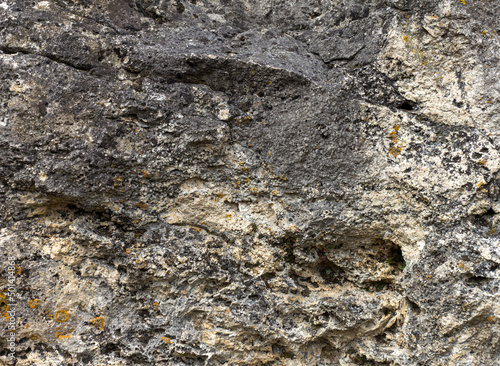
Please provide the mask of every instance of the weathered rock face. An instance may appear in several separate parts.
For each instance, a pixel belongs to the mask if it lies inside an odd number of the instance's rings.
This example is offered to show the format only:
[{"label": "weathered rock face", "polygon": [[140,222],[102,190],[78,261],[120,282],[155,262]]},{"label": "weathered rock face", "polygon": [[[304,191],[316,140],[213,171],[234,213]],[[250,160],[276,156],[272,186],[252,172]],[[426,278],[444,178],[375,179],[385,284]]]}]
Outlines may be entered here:
[{"label": "weathered rock face", "polygon": [[[16,365],[500,365],[500,234],[500,136],[499,1],[461,0],[328,0],[273,1],[255,0],[78,0],[28,1],[5,0],[0,5],[0,180],[2,281],[5,291],[1,293],[1,364],[12,361],[5,331],[16,322]],[[15,291],[8,290],[11,261],[14,257]]]}]

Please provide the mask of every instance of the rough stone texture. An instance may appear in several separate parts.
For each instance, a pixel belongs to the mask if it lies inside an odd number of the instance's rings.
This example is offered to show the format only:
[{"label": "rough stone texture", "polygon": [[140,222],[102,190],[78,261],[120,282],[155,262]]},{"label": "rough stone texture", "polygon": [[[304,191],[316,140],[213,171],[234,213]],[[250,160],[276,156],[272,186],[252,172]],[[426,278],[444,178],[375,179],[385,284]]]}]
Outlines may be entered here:
[{"label": "rough stone texture", "polygon": [[[6,292],[8,256],[17,258],[17,365],[500,365],[500,236],[500,102],[500,3],[496,0],[296,0],[59,0],[45,1],[3,0],[0,4],[0,193],[2,280],[0,332],[6,330],[10,304]],[[9,362],[6,338],[1,337],[0,365]]]}]

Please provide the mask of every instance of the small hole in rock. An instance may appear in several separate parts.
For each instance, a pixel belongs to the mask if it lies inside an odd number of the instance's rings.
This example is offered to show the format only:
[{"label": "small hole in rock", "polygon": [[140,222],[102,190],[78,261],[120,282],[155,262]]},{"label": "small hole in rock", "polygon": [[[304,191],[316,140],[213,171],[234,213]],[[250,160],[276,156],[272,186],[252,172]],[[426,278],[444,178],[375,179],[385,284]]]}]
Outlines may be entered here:
[{"label": "small hole in rock", "polygon": [[407,103],[406,101],[396,107],[399,109],[412,111],[413,110],[413,106],[408,102]]}]

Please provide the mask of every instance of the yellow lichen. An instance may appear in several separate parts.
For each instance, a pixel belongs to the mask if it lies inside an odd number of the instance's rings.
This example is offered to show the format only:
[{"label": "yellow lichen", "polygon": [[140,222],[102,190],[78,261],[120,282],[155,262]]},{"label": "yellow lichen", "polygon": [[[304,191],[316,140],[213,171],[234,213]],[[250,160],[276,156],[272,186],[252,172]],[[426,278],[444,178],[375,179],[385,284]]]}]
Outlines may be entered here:
[{"label": "yellow lichen", "polygon": [[490,323],[495,323],[497,319],[495,316],[492,316],[485,319]]},{"label": "yellow lichen", "polygon": [[66,334],[63,332],[59,332],[59,331],[55,333],[55,338],[58,339],[70,338],[71,336],[71,334]]},{"label": "yellow lichen", "polygon": [[32,307],[33,309],[37,307],[39,303],[39,300],[37,299],[31,299],[33,300],[29,300],[28,303],[31,309]]},{"label": "yellow lichen", "polygon": [[69,313],[65,310],[58,310],[56,313],[55,318],[57,322],[66,322],[69,318]]},{"label": "yellow lichen", "polygon": [[389,153],[394,157],[397,157],[401,152],[401,147],[398,147],[394,146],[389,149]]},{"label": "yellow lichen", "polygon": [[459,264],[459,267],[465,270],[466,270],[470,269],[465,265],[464,266],[463,260],[460,260],[458,266]]},{"label": "yellow lichen", "polygon": [[138,202],[134,205],[137,207],[141,209],[146,210],[147,208],[147,204],[140,202]]},{"label": "yellow lichen", "polygon": [[104,321],[102,317],[96,317],[90,321],[90,323],[97,327],[100,331],[102,331],[104,327]]}]

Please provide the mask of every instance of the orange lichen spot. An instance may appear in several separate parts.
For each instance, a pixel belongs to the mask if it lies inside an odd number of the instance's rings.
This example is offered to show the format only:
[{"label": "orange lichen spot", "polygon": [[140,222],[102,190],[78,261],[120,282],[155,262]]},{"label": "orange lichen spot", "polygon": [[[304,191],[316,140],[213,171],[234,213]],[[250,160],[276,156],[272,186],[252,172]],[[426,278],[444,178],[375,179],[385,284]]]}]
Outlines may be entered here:
[{"label": "orange lichen spot", "polygon": [[392,131],[389,135],[390,138],[392,143],[397,143],[398,139],[397,133],[394,131]]},{"label": "orange lichen spot", "polygon": [[486,162],[487,164],[486,160],[482,159],[481,158],[478,162],[479,165],[486,166]]},{"label": "orange lichen spot", "polygon": [[489,100],[486,101],[487,104],[491,104],[491,101]]},{"label": "orange lichen spot", "polygon": [[197,232],[199,232],[202,230],[200,228],[194,227],[189,225],[187,226]]},{"label": "orange lichen spot", "polygon": [[487,31],[485,30],[481,33],[484,35],[488,34],[487,33]]},{"label": "orange lichen spot", "polygon": [[37,299],[32,299],[28,301],[29,306],[34,309],[35,308],[39,305],[39,300]]},{"label": "orange lichen spot", "polygon": [[142,170],[141,172],[145,178],[146,177],[149,175],[150,174],[146,172],[148,171]]},{"label": "orange lichen spot", "polygon": [[55,320],[58,322],[66,322],[69,318],[69,313],[65,310],[58,310],[57,312],[56,310]]},{"label": "orange lichen spot", "polygon": [[292,225],[291,227],[290,225],[289,231],[293,232],[298,231],[298,227],[296,225]]},{"label": "orange lichen spot", "polygon": [[234,184],[235,188],[238,188],[240,184],[239,180],[238,182],[237,180]]},{"label": "orange lichen spot", "polygon": [[163,342],[167,344],[171,344],[172,343],[170,339],[171,338],[165,337],[163,337],[161,338]]},{"label": "orange lichen spot", "polygon": [[495,323],[497,320],[498,319],[494,316],[492,316],[485,319],[490,323]]},{"label": "orange lichen spot", "polygon": [[403,40],[406,42],[410,41],[409,40],[407,36],[405,36],[407,35],[403,36]]},{"label": "orange lichen spot", "polygon": [[63,332],[59,332],[59,331],[55,333],[55,338],[57,339],[61,339],[70,338],[71,336],[71,334],[66,334]]},{"label": "orange lichen spot", "polygon": [[147,204],[140,202],[138,202],[134,205],[137,207],[141,209],[146,210],[147,208]]},{"label": "orange lichen spot", "polygon": [[228,308],[225,312],[227,314],[231,313],[230,312]]},{"label": "orange lichen spot", "polygon": [[249,168],[246,167],[242,167],[240,170],[243,172],[249,172]]},{"label": "orange lichen spot", "polygon": [[101,331],[103,330],[104,326],[104,321],[102,317],[96,317],[89,322],[96,327]]},{"label": "orange lichen spot", "polygon": [[226,216],[225,214],[225,219],[228,220],[229,220],[233,217],[232,216],[231,214],[227,214]]},{"label": "orange lichen spot", "polygon": [[280,193],[276,190],[273,190],[271,193],[274,195],[278,195]]},{"label": "orange lichen spot", "polygon": [[19,275],[20,274],[22,270],[21,267],[15,266],[16,270],[15,275]]},{"label": "orange lichen spot", "polygon": [[159,308],[159,303],[155,302],[154,301],[153,306],[153,307],[156,312]]},{"label": "orange lichen spot", "polygon": [[392,146],[389,150],[389,152],[393,157],[397,157],[401,152],[401,147]]},{"label": "orange lichen spot", "polygon": [[458,0],[461,4],[466,5],[466,1],[464,0]]},{"label": "orange lichen spot", "polygon": [[283,177],[281,178],[283,181],[287,181],[289,179],[285,176],[281,176]]},{"label": "orange lichen spot", "polygon": [[465,264],[464,266],[463,260],[460,260],[458,266],[459,264],[459,267],[465,270],[468,270],[468,268]]},{"label": "orange lichen spot", "polygon": [[251,180],[248,176],[245,180],[246,183],[249,183]]},{"label": "orange lichen spot", "polygon": [[39,340],[37,339],[40,338],[36,335],[33,334],[29,336],[29,339],[33,341]]},{"label": "orange lichen spot", "polygon": [[0,317],[4,318],[7,322],[8,321],[10,320],[10,317],[7,312],[10,310],[10,306],[7,304],[6,300],[6,296],[2,294],[0,294],[1,298],[0,303],[1,304],[0,311]]},{"label": "orange lichen spot", "polygon": [[126,248],[125,252],[126,254],[130,254],[131,253],[131,249],[130,248]]},{"label": "orange lichen spot", "polygon": [[249,191],[250,190],[254,192],[257,192],[258,190],[258,188],[253,187],[249,187]]},{"label": "orange lichen spot", "polygon": [[217,198],[221,199],[224,195],[225,194],[216,194]]},{"label": "orange lichen spot", "polygon": [[480,188],[486,184],[484,181],[480,181],[482,182],[478,183],[477,187]]}]

